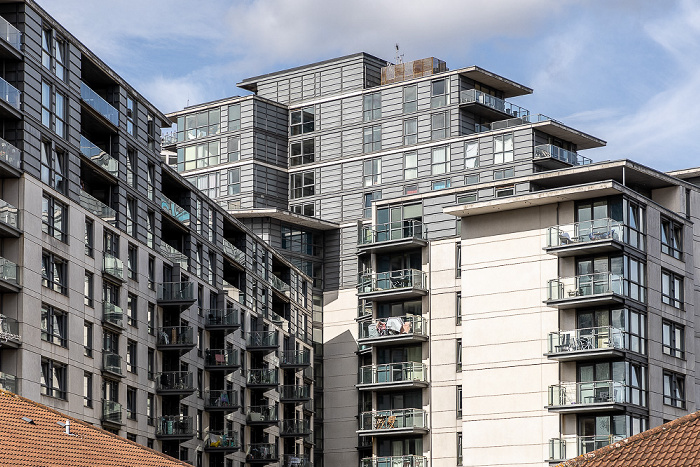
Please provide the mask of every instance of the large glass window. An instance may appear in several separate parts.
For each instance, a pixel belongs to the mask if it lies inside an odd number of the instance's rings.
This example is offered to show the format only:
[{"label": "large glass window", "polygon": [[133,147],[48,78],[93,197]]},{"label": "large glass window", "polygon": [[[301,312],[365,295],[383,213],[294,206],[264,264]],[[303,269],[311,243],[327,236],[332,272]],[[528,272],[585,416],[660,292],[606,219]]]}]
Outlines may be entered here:
[{"label": "large glass window", "polygon": [[403,121],[403,145],[412,145],[417,143],[417,118],[410,118]]},{"label": "large glass window", "polygon": [[309,106],[302,109],[295,110],[290,112],[290,132],[292,136],[312,132],[314,131],[315,110],[313,106]]},{"label": "large glass window", "polygon": [[46,304],[42,304],[41,321],[41,339],[63,347],[67,347],[68,337],[67,317],[66,313]]},{"label": "large glass window", "polygon": [[685,376],[683,375],[667,371],[664,371],[663,376],[663,403],[672,406],[683,409],[685,408]]},{"label": "large glass window", "polygon": [[185,178],[194,185],[203,193],[212,198],[218,197],[219,192],[219,171]]},{"label": "large glass window", "polygon": [[678,223],[674,222],[669,219],[661,218],[661,252],[671,256],[677,259],[682,259],[682,225]]},{"label": "large glass window", "polygon": [[[216,135],[220,133],[220,123],[221,119],[220,112],[220,108],[217,108],[179,117],[177,123],[177,141],[187,141],[199,138]],[[231,124],[229,121],[229,130],[237,128],[231,128]],[[229,119],[231,118],[231,112],[229,109]],[[240,110],[237,118],[240,120]]]},{"label": "large glass window", "polygon": [[367,94],[363,96],[363,119],[365,122],[375,120],[381,118],[381,92],[374,92],[376,93]]},{"label": "large glass window", "polygon": [[443,107],[443,106],[447,105],[447,84],[445,79],[439,79],[431,82],[431,108]]},{"label": "large glass window", "polygon": [[290,166],[295,166],[304,164],[314,162],[315,151],[314,148],[314,139],[312,138],[294,142],[290,145],[291,150],[290,155]]},{"label": "large glass window", "polygon": [[67,262],[63,259],[48,252],[44,251],[42,255],[42,285],[66,296],[68,290],[67,285]]},{"label": "large glass window", "polygon": [[363,152],[367,153],[376,151],[381,150],[381,125],[376,125],[372,126],[363,128]]},{"label": "large glass window", "polygon": [[412,113],[417,111],[417,85],[411,85],[403,87],[403,113]]},{"label": "large glass window", "polygon": [[469,141],[465,143],[465,168],[470,169],[479,168],[479,162],[478,141]]},{"label": "large glass window", "polygon": [[66,49],[67,43],[51,29],[42,29],[42,65],[47,69],[51,71],[60,79],[65,81],[65,76],[66,56],[67,51]]},{"label": "large glass window", "polygon": [[440,175],[449,172],[449,168],[448,153],[447,147],[443,146],[442,147],[432,148],[432,158],[431,171],[432,175]]},{"label": "large glass window", "polygon": [[677,275],[669,271],[662,270],[661,276],[662,280],[661,288],[662,302],[677,308],[683,309],[683,277]]},{"label": "large glass window", "polygon": [[435,140],[438,139],[443,139],[449,136],[449,112],[440,112],[431,115],[431,139]]},{"label": "large glass window", "polygon": [[363,186],[366,187],[381,183],[381,158],[375,158],[373,159],[365,160],[363,163]]},{"label": "large glass window", "polygon": [[513,133],[495,136],[494,137],[494,145],[493,149],[494,153],[494,163],[497,164],[508,162],[512,162],[514,160],[513,137]]},{"label": "large glass window", "polygon": [[417,178],[417,161],[418,157],[416,151],[412,151],[404,154],[404,179],[406,180],[413,179]]},{"label": "large glass window", "polygon": [[662,343],[663,353],[675,357],[684,358],[684,328],[682,325],[669,321],[664,320],[662,324]]},{"label": "large glass window", "polygon": [[211,141],[196,145],[189,146],[177,149],[178,169],[179,172],[217,165],[220,163],[220,145],[218,140],[216,141]]},{"label": "large glass window", "polygon": [[291,196],[293,199],[315,195],[315,188],[314,181],[315,177],[313,171],[303,172],[291,174]]},{"label": "large glass window", "polygon": [[41,144],[41,181],[61,193],[65,193],[64,174],[65,154],[62,150],[54,150],[51,141],[43,141]]},{"label": "large glass window", "polygon": [[67,205],[44,193],[42,200],[42,231],[47,234],[63,242],[67,242]]},{"label": "large glass window", "polygon": [[62,399],[66,399],[67,387],[67,369],[66,365],[50,359],[42,359],[41,366],[41,392],[45,395]]}]

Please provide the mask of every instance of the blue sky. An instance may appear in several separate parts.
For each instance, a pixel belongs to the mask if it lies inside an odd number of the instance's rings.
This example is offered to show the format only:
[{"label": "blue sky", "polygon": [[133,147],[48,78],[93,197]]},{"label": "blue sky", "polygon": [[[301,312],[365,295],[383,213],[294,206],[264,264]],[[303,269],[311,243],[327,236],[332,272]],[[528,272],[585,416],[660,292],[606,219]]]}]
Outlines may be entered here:
[{"label": "blue sky", "polygon": [[700,3],[692,0],[395,0],[356,0],[352,2],[329,0],[138,0],[39,0],[44,8],[80,40],[161,109],[167,112],[204,101],[245,94],[235,84],[245,78],[346,54],[363,51],[394,61],[394,44],[399,42],[404,61],[433,56],[446,61],[449,69],[477,65],[533,88],[534,94],[512,100],[534,113],[542,113],[607,141],[608,147],[581,152],[595,161],[628,158],[665,171],[700,166],[700,152],[696,138],[700,133]]}]

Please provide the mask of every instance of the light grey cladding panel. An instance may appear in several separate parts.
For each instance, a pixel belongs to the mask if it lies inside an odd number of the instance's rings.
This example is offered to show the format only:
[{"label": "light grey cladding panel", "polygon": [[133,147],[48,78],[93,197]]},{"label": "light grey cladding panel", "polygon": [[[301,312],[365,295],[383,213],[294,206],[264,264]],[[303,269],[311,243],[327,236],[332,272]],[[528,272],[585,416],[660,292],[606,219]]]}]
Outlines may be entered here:
[{"label": "light grey cladding panel", "polygon": [[357,285],[357,280],[358,276],[357,271],[357,256],[348,256],[341,259],[342,276],[341,277],[341,288],[355,288]]},{"label": "light grey cladding panel", "polygon": [[532,141],[533,139],[532,130],[528,128],[529,129],[516,130],[513,134],[514,158],[515,160],[524,159],[532,159]]},{"label": "light grey cladding panel", "polygon": [[456,235],[456,217],[443,213],[444,206],[455,205],[455,194],[425,198],[423,202],[423,221],[428,227],[428,235],[430,239],[434,239],[448,236]]},{"label": "light grey cladding panel", "polygon": [[357,189],[362,187],[363,166],[361,160],[356,160],[342,163],[342,189],[345,190]]},{"label": "light grey cladding panel", "polygon": [[340,126],[342,121],[341,102],[340,100],[333,100],[327,102],[321,103],[319,112],[320,116],[318,120],[318,128],[326,131]]},{"label": "light grey cladding panel", "polygon": [[339,284],[340,272],[340,248],[341,250],[340,234],[339,229],[324,233],[324,286],[329,289],[337,288]]},{"label": "light grey cladding panel", "polygon": [[430,114],[426,113],[421,113],[416,115],[417,121],[417,139],[419,143],[422,143],[431,141],[431,118]]},{"label": "light grey cladding panel", "polygon": [[355,64],[351,65],[342,67],[342,87],[343,91],[349,91],[355,89],[362,89],[364,86],[364,71],[362,66],[358,66]]},{"label": "light grey cladding panel", "polygon": [[382,157],[382,182],[383,184],[395,182],[401,182],[403,179],[403,153],[392,153],[394,154],[389,154]]},{"label": "light grey cladding panel", "polygon": [[342,214],[341,197],[339,194],[334,196],[328,196],[321,199],[321,211],[318,217],[334,222],[340,222],[342,218]]},{"label": "light grey cladding panel", "polygon": [[[290,99],[290,79],[282,79],[277,82],[277,93],[278,99],[272,99],[282,103],[288,103]],[[259,93],[259,95],[265,95]]]},{"label": "light grey cladding panel", "polygon": [[342,130],[342,146],[343,156],[346,157],[361,154],[363,149],[362,128],[350,128]]},{"label": "light grey cladding panel", "polygon": [[308,99],[312,98],[316,96],[316,91],[317,73],[309,73],[302,76],[302,91],[303,99]]},{"label": "light grey cladding panel", "polygon": [[432,150],[431,148],[422,148],[417,150],[418,160],[418,178],[422,179],[426,177],[430,177],[432,174],[431,164]]},{"label": "light grey cladding panel", "polygon": [[342,99],[342,124],[346,126],[357,123],[361,123],[363,120],[363,97],[360,95]]},{"label": "light grey cladding panel", "polygon": [[336,159],[341,157],[341,132],[339,129],[338,131],[329,133],[324,133],[319,137],[320,143],[315,157],[317,161],[322,161],[328,159]]},{"label": "light grey cladding panel", "polygon": [[357,192],[350,194],[345,194],[342,196],[343,222],[352,222],[358,220],[361,216],[363,205],[363,193],[359,192]]},{"label": "light grey cladding panel", "polygon": [[342,186],[342,172],[340,163],[327,166],[320,167],[320,179],[316,182],[324,187],[324,193],[333,192],[338,191],[336,190]]},{"label": "light grey cladding panel", "polygon": [[403,145],[403,120],[390,120],[382,122],[382,149],[384,150],[399,147]]},{"label": "light grey cladding panel", "polygon": [[394,87],[382,91],[381,100],[382,116],[383,118],[390,117],[402,117],[402,87]]},{"label": "light grey cladding panel", "polygon": [[303,95],[302,93],[303,91],[302,76],[294,76],[290,78],[290,103],[301,100]]},{"label": "light grey cladding panel", "polygon": [[337,68],[332,68],[330,69],[321,71],[321,95],[327,95],[341,92],[342,78],[341,70]]}]

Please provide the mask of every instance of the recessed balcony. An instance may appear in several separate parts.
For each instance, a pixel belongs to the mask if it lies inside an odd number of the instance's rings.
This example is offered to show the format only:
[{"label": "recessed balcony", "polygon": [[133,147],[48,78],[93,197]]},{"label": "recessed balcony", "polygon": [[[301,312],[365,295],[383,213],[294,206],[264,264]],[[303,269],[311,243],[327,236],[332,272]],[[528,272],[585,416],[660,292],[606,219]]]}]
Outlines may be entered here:
[{"label": "recessed balcony", "polygon": [[194,436],[193,425],[193,419],[189,416],[176,415],[174,416],[162,416],[157,418],[156,423],[156,437],[159,439],[174,439],[185,440],[190,439]]},{"label": "recessed balcony", "polygon": [[103,260],[103,273],[107,274],[112,278],[124,282],[124,266],[122,261],[118,258],[108,253],[104,253]]},{"label": "recessed balcony", "polygon": [[114,377],[118,377],[120,378],[124,376],[122,368],[122,360],[120,355],[112,352],[107,351],[103,351],[103,364],[102,368],[103,372]]},{"label": "recessed balcony", "polygon": [[4,200],[0,200],[0,237],[10,238],[8,237],[19,238],[22,233],[19,221],[19,212],[17,208]]},{"label": "recessed balcony", "polygon": [[278,334],[277,331],[252,331],[247,333],[246,334],[246,349],[249,351],[271,351],[276,350],[279,346]]},{"label": "recessed balcony", "polygon": [[192,372],[176,371],[164,372],[156,374],[155,380],[156,382],[156,393],[164,395],[177,395],[184,396],[194,393],[195,389],[193,382],[193,377]]},{"label": "recessed balcony", "polygon": [[287,350],[283,351],[281,355],[279,360],[279,364],[280,368],[302,368],[311,365],[310,356],[310,350],[306,349],[301,350]]},{"label": "recessed balcony", "polygon": [[238,400],[238,392],[233,390],[208,390],[204,392],[204,406],[206,411],[232,411],[238,409],[240,406]]},{"label": "recessed balcony", "polygon": [[183,253],[172,246],[162,241],[159,248],[162,255],[168,260],[175,264],[179,265],[183,270],[187,270],[188,266],[188,257]]},{"label": "recessed balcony", "polygon": [[542,144],[534,147],[534,162],[539,166],[549,170],[559,169],[570,166],[588,165],[592,163],[592,159],[580,155],[575,152],[564,149],[551,144]]},{"label": "recessed balcony", "polygon": [[123,413],[122,406],[118,402],[107,400],[102,400],[102,413],[101,420],[104,424],[115,425],[119,426],[123,425],[123,421],[122,417]]},{"label": "recessed balcony", "polygon": [[360,390],[398,390],[408,388],[422,388],[428,386],[427,373],[427,369],[425,364],[416,362],[403,362],[397,363],[362,366],[359,371],[357,388]]},{"label": "recessed balcony", "polygon": [[237,349],[206,349],[205,354],[205,369],[209,371],[214,371],[218,370],[223,371],[231,371],[240,367],[239,354]]},{"label": "recessed balcony", "polygon": [[608,326],[585,328],[568,331],[561,331],[550,333],[548,337],[548,351],[546,355],[549,359],[561,361],[571,361],[621,357],[625,355],[627,334],[624,330]]},{"label": "recessed balcony", "polygon": [[526,109],[499,98],[475,89],[460,90],[459,101],[460,107],[465,109],[477,116],[483,117],[489,120],[498,120],[510,117],[522,117],[529,116],[530,112]]},{"label": "recessed balcony", "polygon": [[255,464],[265,464],[279,461],[279,456],[276,444],[270,443],[255,443],[247,445],[246,452],[246,463]]},{"label": "recessed balcony", "polygon": [[558,438],[549,439],[549,457],[548,461],[551,463],[559,463],[564,461],[593,451],[625,439],[627,435],[601,435],[597,436],[565,436]]},{"label": "recessed balcony", "polygon": [[379,301],[394,300],[398,300],[421,297],[427,295],[428,290],[426,273],[420,270],[414,269],[405,269],[378,273],[370,272],[359,273],[357,292],[358,299],[365,299]]},{"label": "recessed balcony", "polygon": [[223,251],[225,255],[234,261],[242,265],[245,265],[245,253],[237,247],[235,246],[227,240],[222,238]]},{"label": "recessed balcony", "polygon": [[309,420],[301,419],[283,419],[280,424],[280,437],[302,437],[307,436],[311,434],[311,430]]},{"label": "recessed balcony", "polygon": [[22,153],[18,148],[1,138],[0,139],[0,176],[5,177],[20,177],[22,173],[21,170],[21,165]]},{"label": "recessed balcony", "polygon": [[422,222],[415,220],[403,220],[401,221],[379,224],[372,226],[363,226],[359,235],[357,248],[359,253],[365,252],[376,251],[389,252],[409,248],[422,247],[427,246],[427,228]]},{"label": "recessed balcony", "polygon": [[111,225],[116,225],[116,219],[117,215],[116,211],[86,192],[82,190],[79,193],[79,204],[90,213],[102,219]]},{"label": "recessed balcony", "polygon": [[279,387],[280,401],[284,403],[297,403],[309,401],[311,399],[310,394],[310,385],[283,385]]},{"label": "recessed balcony", "polygon": [[19,324],[17,320],[6,316],[0,313],[0,349],[5,348],[16,348],[20,347],[22,343],[22,339],[19,333]]},{"label": "recessed balcony", "polygon": [[547,244],[545,248],[545,252],[562,257],[566,257],[587,254],[602,254],[622,250],[624,246],[626,229],[624,223],[607,218],[599,219],[549,227],[546,234]]},{"label": "recessed balcony", "polygon": [[196,300],[194,296],[194,286],[193,282],[167,282],[158,284],[157,297],[158,304],[161,306],[170,305],[191,305]]},{"label": "recessed balcony", "polygon": [[222,452],[226,453],[238,451],[240,448],[240,440],[238,432],[232,431],[207,431],[203,443],[203,449],[207,452]]},{"label": "recessed balcony", "polygon": [[123,322],[123,318],[124,314],[122,309],[118,306],[103,300],[103,313],[102,320],[103,324],[116,330],[121,331],[124,327]]},{"label": "recessed balcony", "polygon": [[427,421],[427,414],[423,409],[406,409],[375,411],[365,412],[360,415],[360,428],[358,431],[359,436],[377,436],[403,434],[424,434],[428,432]]},{"label": "recessed balcony", "polygon": [[230,307],[218,309],[202,309],[202,314],[205,318],[205,328],[210,331],[215,330],[234,330],[240,327],[240,320],[241,308],[239,302],[234,302]]},{"label": "recessed balcony", "polygon": [[0,389],[13,393],[17,393],[17,380],[15,376],[4,372],[0,372]]},{"label": "recessed balcony", "polygon": [[157,345],[158,350],[169,350],[188,351],[195,347],[193,327],[189,326],[170,326],[157,329]]},{"label": "recessed balcony", "polygon": [[109,103],[85,83],[81,82],[81,102],[87,105],[83,106],[100,120],[107,123],[116,129],[119,125],[119,113],[117,109]]},{"label": "recessed balcony", "polygon": [[246,383],[248,387],[258,387],[265,388],[274,387],[279,384],[279,380],[278,369],[274,368],[265,368],[261,369],[249,369],[246,375]]},{"label": "recessed balcony", "polygon": [[85,136],[81,135],[80,144],[80,148],[81,154],[95,166],[103,172],[117,179],[119,175],[119,164],[118,160],[112,157],[106,152],[86,138]]},{"label": "recessed balcony", "polygon": [[177,222],[186,226],[189,226],[190,222],[190,213],[182,207],[165,196],[166,195],[161,194],[160,196],[161,210],[170,217]]},{"label": "recessed balcony", "polygon": [[276,403],[271,405],[248,406],[246,413],[246,421],[247,425],[270,425],[277,424],[279,420],[278,411],[278,406]]},{"label": "recessed balcony", "polygon": [[359,331],[358,344],[363,345],[393,345],[399,343],[410,343],[423,342],[428,340],[426,320],[420,316],[414,315],[408,315],[401,317],[395,317],[383,318],[368,322],[359,322]]},{"label": "recessed balcony", "polygon": [[360,462],[360,467],[428,467],[427,458],[423,456],[409,455],[397,456],[373,457],[363,458]]},{"label": "recessed balcony", "polygon": [[623,291],[624,277],[618,274],[604,272],[550,280],[547,285],[547,305],[563,309],[573,308],[585,306],[604,306],[617,304],[624,301]]},{"label": "recessed balcony", "polygon": [[550,386],[548,392],[549,399],[547,408],[550,412],[569,413],[584,413],[617,410],[623,410],[626,404],[630,402],[628,398],[629,388],[621,382],[609,381],[594,381],[592,382],[564,383]]}]

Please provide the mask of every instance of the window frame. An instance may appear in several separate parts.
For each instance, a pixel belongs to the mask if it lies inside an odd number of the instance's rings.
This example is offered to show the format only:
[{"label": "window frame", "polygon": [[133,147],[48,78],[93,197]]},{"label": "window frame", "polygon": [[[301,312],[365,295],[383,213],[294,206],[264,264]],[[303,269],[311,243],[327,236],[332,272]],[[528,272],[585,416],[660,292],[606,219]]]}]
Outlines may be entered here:
[{"label": "window frame", "polygon": [[[686,403],[686,398],[685,375],[665,370],[663,372],[663,404],[681,409],[685,409]],[[668,381],[668,387],[667,384],[667,379]]]},{"label": "window frame", "polygon": [[89,408],[93,408],[93,374],[84,370],[83,385],[83,391],[84,407]]},{"label": "window frame", "polygon": [[134,374],[138,374],[137,365],[138,360],[137,357],[137,350],[138,346],[137,341],[135,341],[127,338],[127,343],[125,360],[127,372]]},{"label": "window frame", "polygon": [[417,117],[411,117],[403,120],[403,145],[406,146],[413,145],[417,144],[418,140],[418,128]]},{"label": "window frame", "polygon": [[290,143],[290,151],[289,166],[293,167],[315,162],[315,138],[307,138],[299,140]]},{"label": "window frame", "polygon": [[381,119],[381,92],[377,91],[377,92],[368,93],[363,95],[363,121],[366,122]]},{"label": "window frame", "polygon": [[369,153],[373,152],[380,151],[382,147],[382,125],[378,124],[364,127],[362,132],[363,138],[363,153]]},{"label": "window frame", "polygon": [[294,136],[309,133],[315,131],[315,106],[311,105],[290,111],[290,136]]},{"label": "window frame", "polygon": [[[446,106],[448,103],[447,94],[448,96],[448,81],[444,78],[440,78],[442,79],[432,80],[430,84],[431,108],[437,108]],[[442,92],[436,92],[436,86],[442,82],[443,88]]]},{"label": "window frame", "polygon": [[365,159],[363,162],[363,187],[368,187],[376,185],[381,184],[382,164],[382,158],[372,158],[370,159]]},{"label": "window frame", "polygon": [[683,224],[674,221],[668,218],[661,217],[660,239],[661,245],[661,252],[674,258],[679,260],[683,260]]},{"label": "window frame", "polygon": [[42,251],[42,286],[50,289],[63,295],[67,295],[68,291],[68,261],[46,250]]},{"label": "window frame", "polygon": [[[440,146],[431,148],[431,175],[444,175],[450,173],[450,163],[449,158],[450,158],[448,146]],[[436,160],[436,154],[439,154],[441,151],[443,154],[443,160]]]},{"label": "window frame", "polygon": [[[444,111],[431,114],[431,140],[437,140],[444,139],[449,137],[449,111]],[[436,128],[436,118],[438,119],[442,118],[442,126],[437,126]],[[439,125],[439,121],[437,121],[438,125]]]},{"label": "window frame", "polygon": [[684,308],[684,277],[676,274],[671,271],[662,268],[661,273],[661,300],[664,304],[683,310]]},{"label": "window frame", "polygon": [[506,133],[499,135],[495,135],[493,138],[493,146],[494,164],[501,164],[515,161],[514,160],[514,133]]},{"label": "window frame", "polygon": [[309,171],[298,172],[290,174],[291,181],[290,186],[290,199],[297,199],[309,196],[315,196],[315,170],[311,170]]},{"label": "window frame", "polygon": [[[68,206],[47,193],[43,193],[42,200],[42,232],[64,243],[67,243],[68,233]],[[57,221],[57,210],[60,210],[60,220]]]},{"label": "window frame", "polygon": [[[67,365],[51,359],[46,358],[42,358],[41,365],[41,377],[40,381],[42,394],[51,397],[59,399],[66,400],[68,384],[67,381]],[[57,380],[56,385],[54,385],[54,380]]]},{"label": "window frame", "polygon": [[88,321],[84,321],[83,343],[84,351],[84,356],[89,358],[93,358],[94,344],[94,327],[93,323]]},{"label": "window frame", "polygon": [[[415,113],[417,110],[417,85],[413,84],[414,85],[403,86],[402,91],[402,114]],[[407,99],[407,90],[412,89],[413,98],[409,95]]]},{"label": "window frame", "polygon": [[674,357],[681,359],[685,359],[685,326],[669,320],[664,319],[662,322],[662,353]]}]

